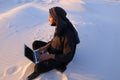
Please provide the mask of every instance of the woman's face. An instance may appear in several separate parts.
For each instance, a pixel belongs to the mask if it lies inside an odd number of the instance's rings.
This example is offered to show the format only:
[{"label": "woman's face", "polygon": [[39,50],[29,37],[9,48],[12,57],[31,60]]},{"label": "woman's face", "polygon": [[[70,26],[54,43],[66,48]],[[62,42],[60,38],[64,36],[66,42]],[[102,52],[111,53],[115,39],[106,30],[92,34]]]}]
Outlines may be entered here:
[{"label": "woman's face", "polygon": [[48,18],[48,19],[50,23],[51,26],[55,26],[55,23],[53,18],[50,14]]}]

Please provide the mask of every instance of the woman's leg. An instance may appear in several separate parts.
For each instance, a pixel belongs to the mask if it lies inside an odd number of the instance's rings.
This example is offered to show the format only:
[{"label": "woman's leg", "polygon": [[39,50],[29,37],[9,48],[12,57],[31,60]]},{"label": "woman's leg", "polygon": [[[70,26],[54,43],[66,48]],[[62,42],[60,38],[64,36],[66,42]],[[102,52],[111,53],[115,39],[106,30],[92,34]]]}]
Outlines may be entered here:
[{"label": "woman's leg", "polygon": [[28,80],[32,80],[37,77],[41,74],[47,71],[46,65],[42,62],[39,63],[34,66],[34,72],[30,75],[28,76]]},{"label": "woman's leg", "polygon": [[41,47],[46,45],[48,43],[41,41],[34,41],[32,45],[33,49],[34,50],[35,50]]},{"label": "woman's leg", "polygon": [[34,71],[29,77],[28,75],[28,80],[31,80],[37,77],[41,74],[49,71],[56,68],[56,67],[60,64],[56,63],[56,61],[49,59],[51,60],[47,60],[39,63],[35,65],[34,70]]}]

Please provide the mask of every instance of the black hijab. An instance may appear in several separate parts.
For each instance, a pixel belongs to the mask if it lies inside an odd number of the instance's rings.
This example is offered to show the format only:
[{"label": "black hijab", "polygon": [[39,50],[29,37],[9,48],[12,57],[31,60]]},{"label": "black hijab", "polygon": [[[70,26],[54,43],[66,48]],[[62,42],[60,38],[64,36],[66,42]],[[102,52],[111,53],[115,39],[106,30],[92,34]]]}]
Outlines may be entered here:
[{"label": "black hijab", "polygon": [[66,16],[67,14],[65,10],[63,8],[59,7],[54,7],[50,9],[49,8],[49,12],[50,14],[53,18],[56,25],[56,29],[54,37],[55,35],[56,37],[56,35],[60,37],[60,36],[64,36],[64,33],[68,38],[69,44],[73,43],[74,44],[78,44],[80,42],[77,31],[76,30],[73,26],[72,24]]}]

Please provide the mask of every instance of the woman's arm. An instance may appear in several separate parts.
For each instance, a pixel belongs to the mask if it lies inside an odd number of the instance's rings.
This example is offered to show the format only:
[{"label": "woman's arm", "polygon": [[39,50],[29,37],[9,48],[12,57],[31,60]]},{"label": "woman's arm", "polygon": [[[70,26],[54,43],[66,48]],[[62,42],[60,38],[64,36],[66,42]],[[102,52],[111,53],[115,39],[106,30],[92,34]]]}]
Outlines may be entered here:
[{"label": "woman's arm", "polygon": [[45,60],[51,59],[55,59],[55,55],[53,54],[42,54],[39,59],[40,63],[41,62]]},{"label": "woman's arm", "polygon": [[75,52],[76,48],[76,44],[71,44],[71,46],[69,45],[68,40],[66,37],[64,40],[63,47],[63,51],[61,52],[64,52],[60,54],[56,54],[54,58],[56,61],[63,63],[68,63],[73,59]]}]

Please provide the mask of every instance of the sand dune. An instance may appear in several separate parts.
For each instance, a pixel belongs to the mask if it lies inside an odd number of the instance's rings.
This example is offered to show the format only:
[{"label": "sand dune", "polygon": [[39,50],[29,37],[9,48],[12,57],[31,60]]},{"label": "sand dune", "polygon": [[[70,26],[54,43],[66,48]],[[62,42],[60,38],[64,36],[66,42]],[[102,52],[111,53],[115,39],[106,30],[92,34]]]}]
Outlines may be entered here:
[{"label": "sand dune", "polygon": [[119,0],[90,0],[92,1],[84,0],[68,0],[70,1],[64,0],[11,0],[11,2],[7,2],[6,0],[0,0],[0,55],[0,80],[26,80],[26,78],[33,70],[34,64],[26,58],[24,56],[24,44],[27,44],[30,48],[31,46],[33,41],[36,40],[42,40],[47,42],[48,41],[52,39],[54,31],[54,28],[49,25],[47,17],[48,17],[48,9],[54,6],[60,6],[66,9],[69,18],[75,26],[79,33],[79,36],[81,41],[80,45],[78,45],[76,52],[75,58],[73,60],[68,66],[66,71],[62,74],[59,72],[55,70],[53,70],[47,73],[42,74],[35,80],[119,80],[120,78],[119,76],[120,70],[119,68],[120,66],[118,63],[120,63],[119,53],[120,53],[119,49],[120,45],[119,40],[120,42],[119,34],[120,34],[119,30],[120,22],[119,10],[120,6],[117,4],[119,4]]}]

